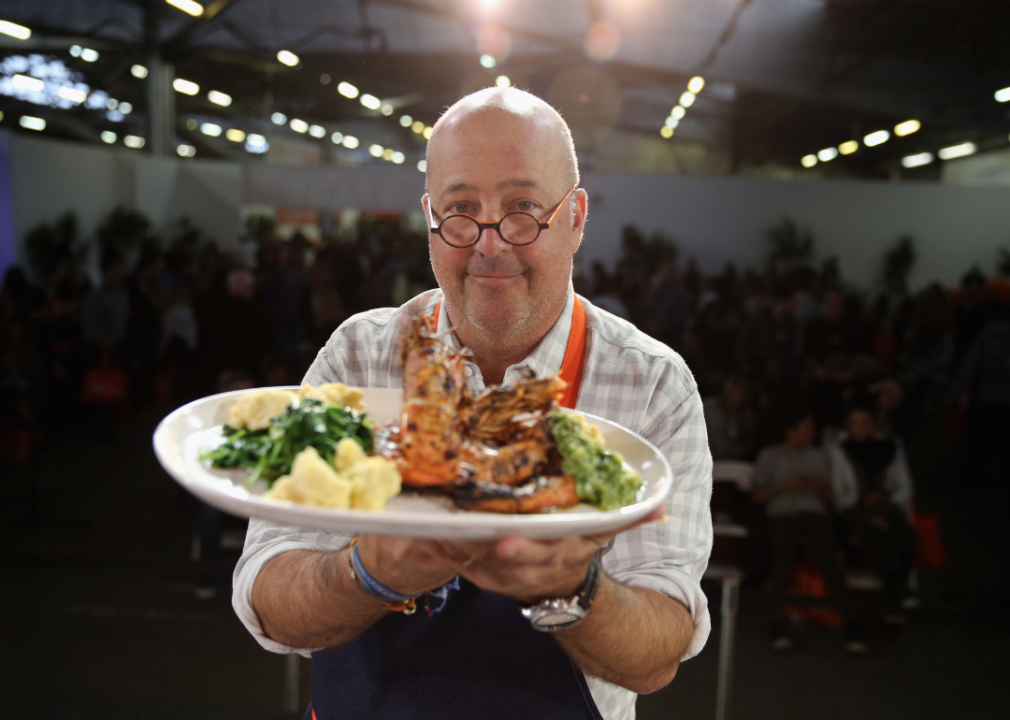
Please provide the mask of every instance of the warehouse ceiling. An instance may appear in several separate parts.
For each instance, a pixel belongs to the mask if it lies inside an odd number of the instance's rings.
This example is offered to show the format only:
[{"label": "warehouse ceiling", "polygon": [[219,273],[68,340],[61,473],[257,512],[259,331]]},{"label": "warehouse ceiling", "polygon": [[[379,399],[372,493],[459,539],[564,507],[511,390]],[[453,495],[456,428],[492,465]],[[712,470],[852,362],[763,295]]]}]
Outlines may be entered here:
[{"label": "warehouse ceiling", "polygon": [[[535,92],[558,106],[572,125],[583,164],[599,170],[875,177],[938,177],[940,149],[969,144],[976,153],[1008,147],[1010,102],[998,102],[994,94],[1010,85],[1010,3],[989,0],[545,0],[220,0],[189,4],[203,13],[197,18],[161,0],[6,0],[0,18],[32,30],[26,41],[0,34],[5,76],[0,85],[3,125],[28,133],[15,120],[25,114],[47,121],[43,133],[91,142],[148,135],[146,78],[135,76],[159,57],[174,68],[174,76],[200,86],[195,95],[175,93],[178,151],[201,157],[251,158],[268,146],[267,157],[290,162],[384,163],[391,160],[367,154],[370,147],[395,150],[399,161],[415,165],[423,156],[423,129],[463,93],[503,81]],[[13,72],[41,77],[59,61],[70,79],[90,94],[88,101],[49,106],[7,85]],[[907,120],[918,120],[919,130],[900,137],[894,127]],[[683,96],[695,76],[705,84],[691,99]],[[211,101],[211,89],[232,98],[227,108]],[[886,130],[888,139],[871,147],[866,136]],[[353,99],[337,91],[343,82],[358,89]],[[11,59],[34,57],[36,63],[26,70]],[[241,133],[206,135],[207,125]],[[241,135],[265,140],[261,146],[233,139]],[[928,158],[919,167],[908,167],[907,157]],[[366,93],[378,101],[374,110],[361,103]],[[128,114],[107,106],[126,102]]]}]

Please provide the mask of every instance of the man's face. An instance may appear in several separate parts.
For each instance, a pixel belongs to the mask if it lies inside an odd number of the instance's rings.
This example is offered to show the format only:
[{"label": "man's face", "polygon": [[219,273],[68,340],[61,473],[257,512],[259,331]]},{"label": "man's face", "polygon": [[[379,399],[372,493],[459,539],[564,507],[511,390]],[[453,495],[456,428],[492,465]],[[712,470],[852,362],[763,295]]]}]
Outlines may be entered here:
[{"label": "man's face", "polygon": [[[427,201],[438,224],[450,214],[468,214],[483,222],[498,222],[507,212],[528,212],[545,223],[571,187],[567,184],[557,132],[545,123],[519,119],[501,111],[485,110],[453,121],[440,128],[429,151]],[[564,205],[549,230],[542,231],[536,242],[520,248],[504,242],[495,230],[484,230],[476,245],[461,250],[447,245],[437,234],[429,234],[431,263],[456,324],[462,320],[487,333],[521,335],[539,333],[546,320],[553,321],[565,301],[572,268],[572,256],[580,244],[586,201],[581,192]]]},{"label": "man's face", "polygon": [[813,418],[808,416],[800,420],[795,426],[788,428],[786,432],[787,440],[792,446],[800,448],[809,448],[816,442],[816,425]]},{"label": "man's face", "polygon": [[864,442],[870,440],[876,432],[876,423],[874,418],[870,413],[863,410],[855,410],[850,413],[848,420],[848,431],[852,439],[857,442]]}]

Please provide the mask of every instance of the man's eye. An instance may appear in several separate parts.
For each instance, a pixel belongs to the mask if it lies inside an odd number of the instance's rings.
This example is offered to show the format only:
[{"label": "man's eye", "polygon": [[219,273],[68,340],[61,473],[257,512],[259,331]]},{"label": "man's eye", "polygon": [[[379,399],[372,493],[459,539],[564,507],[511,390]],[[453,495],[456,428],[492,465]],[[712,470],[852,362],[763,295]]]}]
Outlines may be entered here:
[{"label": "man's eye", "polygon": [[516,209],[521,212],[525,212],[530,213],[535,209],[535,204],[530,201],[521,201],[516,204]]},{"label": "man's eye", "polygon": [[451,214],[468,214],[469,206],[465,203],[456,203],[451,205],[449,209]]}]

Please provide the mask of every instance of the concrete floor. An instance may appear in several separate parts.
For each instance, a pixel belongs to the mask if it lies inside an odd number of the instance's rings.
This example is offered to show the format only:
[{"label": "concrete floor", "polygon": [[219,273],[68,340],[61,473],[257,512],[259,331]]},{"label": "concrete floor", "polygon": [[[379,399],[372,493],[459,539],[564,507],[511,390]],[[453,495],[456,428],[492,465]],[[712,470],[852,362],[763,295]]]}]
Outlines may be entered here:
[{"label": "concrete floor", "polygon": [[[196,572],[191,556],[195,513],[192,503],[157,466],[149,440],[162,411],[149,410],[117,428],[111,439],[93,441],[64,440],[50,444],[38,463],[40,510],[34,523],[25,522],[29,470],[5,471],[0,476],[0,608],[3,619],[4,658],[0,681],[0,717],[48,717],[77,720],[159,720],[172,718],[269,720],[301,716],[283,711],[285,660],[260,650],[231,613],[227,576],[238,552],[224,551],[218,597],[201,601],[194,596]],[[788,655],[771,655],[766,648],[765,620],[759,591],[745,587],[742,597],[732,710],[734,720],[1009,719],[1010,685],[1006,680],[1010,642],[1006,621],[985,605],[997,568],[992,548],[1004,518],[1001,510],[946,491],[938,480],[921,483],[925,500],[940,510],[952,566],[923,576],[924,605],[901,632],[877,632],[872,655],[856,658],[843,653],[838,632],[814,627],[797,628],[797,647]],[[671,686],[638,702],[638,715],[642,720],[714,718],[718,640],[718,624],[704,653],[683,666]],[[307,698],[308,662],[301,663],[302,702]],[[719,587],[710,587],[714,615],[718,615]],[[930,460],[933,474],[944,462]]]}]

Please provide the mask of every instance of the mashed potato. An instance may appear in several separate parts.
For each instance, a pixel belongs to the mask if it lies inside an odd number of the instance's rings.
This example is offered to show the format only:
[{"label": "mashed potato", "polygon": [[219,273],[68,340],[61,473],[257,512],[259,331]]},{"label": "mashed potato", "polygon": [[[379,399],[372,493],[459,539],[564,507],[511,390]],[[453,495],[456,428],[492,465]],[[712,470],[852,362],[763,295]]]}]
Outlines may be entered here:
[{"label": "mashed potato", "polygon": [[302,386],[298,392],[299,396],[317,400],[325,404],[330,404],[342,407],[348,407],[364,412],[363,393],[360,389],[350,388],[341,383],[326,383],[315,387],[306,384]]},{"label": "mashed potato", "polygon": [[314,447],[308,447],[297,455],[293,463],[291,474],[279,478],[266,496],[308,505],[341,508],[350,507],[352,485],[350,481],[340,476],[327,462],[322,459]]},{"label": "mashed potato", "polygon": [[382,510],[387,500],[401,492],[401,477],[394,463],[380,457],[368,457],[354,439],[346,438],[338,443],[332,467],[321,458],[315,448],[309,447],[296,456],[291,474],[278,479],[265,497],[316,506],[373,510]]},{"label": "mashed potato", "polygon": [[295,392],[284,390],[263,390],[244,394],[230,411],[228,425],[234,428],[248,428],[252,430],[264,430],[269,428],[271,419],[283,414],[292,403],[297,396]]}]

